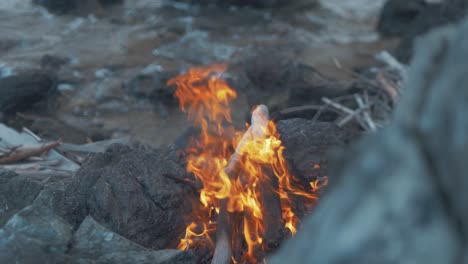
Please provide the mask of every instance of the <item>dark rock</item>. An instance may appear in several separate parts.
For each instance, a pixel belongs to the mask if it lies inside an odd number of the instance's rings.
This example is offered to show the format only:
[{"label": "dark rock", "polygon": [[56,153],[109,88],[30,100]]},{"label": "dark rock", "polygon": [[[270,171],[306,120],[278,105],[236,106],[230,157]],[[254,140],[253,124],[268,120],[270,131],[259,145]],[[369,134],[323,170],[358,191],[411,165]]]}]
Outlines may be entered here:
[{"label": "dark rock", "polygon": [[129,264],[138,263],[159,264],[168,263],[178,263],[182,264],[189,263],[194,263],[193,259],[193,255],[188,252],[173,250],[152,251],[134,243],[119,235],[109,230],[98,223],[89,215],[81,224],[77,231],[75,232],[73,242],[69,253],[72,254],[74,259],[84,259],[93,260],[97,263],[101,264],[110,263]]},{"label": "dark rock", "polygon": [[186,0],[184,1],[196,4],[204,4],[202,5],[211,4],[219,5],[223,6],[228,5],[246,6],[250,6],[258,8],[277,8],[294,5],[298,5],[303,7],[306,6],[315,6],[317,2],[316,0],[295,0],[293,1],[275,0],[221,0]]},{"label": "dark rock", "polygon": [[73,194],[65,197],[63,207],[67,209],[65,213],[67,219],[76,226],[89,214],[95,219],[111,230],[141,245],[155,249],[160,249],[174,246],[185,227],[183,220],[186,208],[184,202],[188,204],[190,199],[184,198],[183,192],[185,185],[176,183],[174,179],[183,179],[186,174],[184,167],[179,160],[179,156],[175,147],[165,147],[155,150],[133,149],[129,147],[120,145],[113,145],[105,153],[93,155],[85,161],[70,185],[66,188],[65,193]]},{"label": "dark rock", "polygon": [[32,177],[18,176],[13,172],[6,171],[0,170],[0,227],[3,226],[10,217],[17,212],[32,203],[44,186],[40,181],[30,178]]},{"label": "dark rock", "polygon": [[47,54],[41,57],[41,68],[45,70],[57,71],[63,66],[69,63],[70,63],[70,59],[65,57],[54,55]]},{"label": "dark rock", "polygon": [[169,108],[177,106],[178,103],[174,95],[174,88],[166,86],[166,82],[171,78],[179,74],[175,72],[170,72],[162,70],[151,73],[142,73],[137,75],[129,81],[125,83],[124,88],[128,94],[142,100],[147,100],[154,106],[154,110],[159,113],[162,118],[166,118],[169,117]]},{"label": "dark rock", "polygon": [[98,0],[99,3],[103,6],[108,6],[122,4],[124,3],[124,0]]},{"label": "dark rock", "polygon": [[139,251],[148,250],[143,247],[134,243],[119,235],[109,230],[98,223],[89,215],[82,223],[74,235],[73,242],[70,252],[72,254],[82,258],[95,259],[103,255],[116,252]]},{"label": "dark rock", "polygon": [[385,36],[397,36],[401,37],[401,42],[396,52],[396,57],[401,61],[407,63],[412,58],[414,40],[418,37],[437,27],[460,21],[467,14],[468,4],[467,0],[449,0],[431,4],[421,0],[404,1],[400,0],[390,0],[385,5],[383,9],[379,20],[378,29],[381,34]]},{"label": "dark rock", "polygon": [[116,263],[123,264],[132,264],[136,263],[143,264],[195,264],[194,258],[192,254],[188,251],[171,250],[167,249],[168,250],[150,251],[138,251],[116,252],[102,256],[97,261],[98,264],[112,264]]},{"label": "dark rock", "polygon": [[[328,162],[327,160],[329,152],[335,149],[343,148],[350,142],[356,138],[358,134],[350,129],[340,128],[333,123],[321,122],[316,122],[309,120],[296,118],[279,121],[277,125],[278,132],[285,148],[284,156],[288,162],[291,172],[306,184],[318,177],[328,175]],[[320,168],[313,166],[318,164]]]},{"label": "dark rock", "polygon": [[315,103],[319,103],[322,97],[334,97],[346,93],[347,87],[339,82],[325,76],[320,73],[312,67],[295,61],[290,56],[281,54],[281,52],[270,51],[262,52],[248,59],[242,64],[245,71],[245,76],[247,80],[241,80],[234,85],[247,94],[248,103],[250,107],[260,104],[267,104],[271,112],[288,107]]},{"label": "dark rock", "polygon": [[82,1],[84,0],[71,0],[67,1],[57,0],[33,0],[33,4],[40,5],[46,8],[51,12],[56,13],[68,13],[77,9]]},{"label": "dark rock", "polygon": [[166,82],[171,78],[179,74],[175,72],[168,72],[164,71],[162,72],[158,72],[151,74],[139,74],[124,84],[124,88],[127,93],[137,98],[142,99],[146,99],[150,100],[154,102],[162,102],[168,105],[172,105],[173,106],[177,104],[177,100],[173,97],[174,92],[173,88],[166,86]]},{"label": "dark rock", "polygon": [[122,4],[125,0],[69,0],[65,1],[61,0],[31,0],[34,4],[42,6],[49,10],[50,12],[58,14],[63,14],[78,13],[76,14],[85,13],[91,13],[95,12],[100,8],[118,4]]},{"label": "dark rock", "polygon": [[377,29],[380,34],[384,36],[401,36],[408,30],[408,26],[415,21],[420,14],[427,8],[428,3],[424,0],[388,0],[385,4],[381,12],[378,24]]},{"label": "dark rock", "polygon": [[55,214],[47,207],[32,205],[23,209],[12,217],[0,231],[0,263],[23,263],[27,264],[40,263],[65,263],[68,258],[65,254],[68,247],[68,244],[72,237],[72,226]]},{"label": "dark rock", "polygon": [[43,71],[30,71],[10,76],[4,78],[0,78],[0,112],[12,113],[29,109],[35,104],[44,100],[55,91],[55,78],[51,75]]}]

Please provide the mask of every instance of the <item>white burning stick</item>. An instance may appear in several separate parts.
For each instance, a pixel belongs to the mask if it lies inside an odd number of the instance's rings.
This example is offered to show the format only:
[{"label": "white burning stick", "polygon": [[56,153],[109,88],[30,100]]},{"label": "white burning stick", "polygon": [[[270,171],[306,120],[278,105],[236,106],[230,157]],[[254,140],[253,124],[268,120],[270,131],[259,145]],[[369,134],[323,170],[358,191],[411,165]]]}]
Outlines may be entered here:
[{"label": "white burning stick", "polygon": [[[240,140],[233,155],[232,155],[228,165],[224,169],[225,173],[231,178],[235,177],[239,161],[240,163],[242,150],[248,141],[266,137],[266,133],[269,120],[269,113],[268,108],[264,105],[260,105],[252,112],[251,125]],[[220,202],[220,209],[217,221],[216,246],[211,264],[230,264],[233,256],[232,249],[232,226],[239,223],[233,223],[228,211],[227,210],[227,204],[229,197]]]}]

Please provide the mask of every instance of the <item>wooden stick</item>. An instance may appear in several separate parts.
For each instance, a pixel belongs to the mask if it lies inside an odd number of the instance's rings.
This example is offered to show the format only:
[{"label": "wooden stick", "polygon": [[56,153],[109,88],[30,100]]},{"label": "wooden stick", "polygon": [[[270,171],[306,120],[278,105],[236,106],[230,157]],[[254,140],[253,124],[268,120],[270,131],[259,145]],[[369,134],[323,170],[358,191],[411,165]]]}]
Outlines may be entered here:
[{"label": "wooden stick", "polygon": [[[235,179],[241,158],[242,150],[247,142],[259,138],[266,137],[266,132],[269,120],[268,108],[264,105],[259,105],[252,113],[251,125],[241,139],[235,151],[231,157],[229,164],[225,167],[224,171],[230,178]],[[228,199],[223,199],[220,204],[220,210],[217,222],[217,234],[216,246],[211,264],[230,264],[232,259],[232,226],[237,223],[231,223],[227,206]]]},{"label": "wooden stick", "polygon": [[15,149],[10,153],[5,154],[0,156],[0,164],[9,164],[29,158],[29,157],[38,156],[60,145],[60,141],[55,141],[53,142],[46,143],[44,144],[39,146],[31,147],[19,147]]},{"label": "wooden stick", "polygon": [[343,105],[337,103],[329,99],[329,98],[324,97],[323,96],[322,101],[331,106],[347,114],[352,115],[354,114],[354,111],[351,109]]},{"label": "wooden stick", "polygon": [[357,95],[355,95],[356,102],[357,102],[360,108],[364,109],[363,115],[366,122],[368,126],[371,131],[376,131],[376,127],[372,119],[369,114],[368,109],[368,108],[364,103],[361,97]]}]

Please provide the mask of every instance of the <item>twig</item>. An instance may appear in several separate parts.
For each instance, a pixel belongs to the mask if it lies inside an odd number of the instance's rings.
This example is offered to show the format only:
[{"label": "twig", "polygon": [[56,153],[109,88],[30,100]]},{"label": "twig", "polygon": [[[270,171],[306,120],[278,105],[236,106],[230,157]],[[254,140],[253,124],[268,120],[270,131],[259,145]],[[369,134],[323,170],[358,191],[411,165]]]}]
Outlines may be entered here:
[{"label": "twig", "polygon": [[23,126],[23,131],[28,134],[36,140],[39,141],[43,140],[40,137],[30,130],[28,128],[24,127]]},{"label": "twig", "polygon": [[347,123],[353,119],[357,118],[355,117],[362,113],[363,109],[362,108],[358,108],[360,109],[355,110],[353,114],[348,115],[344,118],[342,119],[337,123],[338,127],[342,127],[347,124]]},{"label": "twig", "polygon": [[329,99],[329,98],[324,97],[323,96],[322,101],[328,105],[329,105],[347,114],[352,115],[354,114],[354,111],[351,109],[343,105],[337,103]]},{"label": "twig", "polygon": [[364,109],[363,114],[365,122],[366,120],[367,125],[371,131],[376,131],[376,127],[368,112],[368,108],[364,103],[362,99],[359,95],[355,95],[355,99],[361,109]]}]

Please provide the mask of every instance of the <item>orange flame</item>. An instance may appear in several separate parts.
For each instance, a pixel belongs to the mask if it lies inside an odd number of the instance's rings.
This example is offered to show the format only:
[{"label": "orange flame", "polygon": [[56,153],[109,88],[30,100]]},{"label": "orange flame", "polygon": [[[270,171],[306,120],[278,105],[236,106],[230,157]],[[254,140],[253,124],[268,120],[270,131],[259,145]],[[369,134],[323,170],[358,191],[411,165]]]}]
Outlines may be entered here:
[{"label": "orange flame", "polygon": [[[206,237],[206,241],[212,242],[213,230],[208,228],[210,219],[206,213],[212,207],[218,213],[221,200],[227,199],[227,210],[232,213],[237,212],[243,213],[243,237],[248,249],[241,259],[251,262],[259,262],[254,253],[262,248],[263,238],[265,231],[263,211],[268,209],[262,206],[262,188],[271,185],[265,184],[276,178],[278,185],[273,191],[278,194],[285,228],[294,235],[299,221],[292,208],[291,196],[302,196],[308,205],[318,199],[316,193],[321,185],[317,182],[311,182],[312,190],[306,190],[302,185],[295,182],[289,172],[283,155],[284,147],[280,139],[274,123],[270,121],[259,127],[261,136],[255,137],[248,135],[245,141],[244,131],[237,131],[231,123],[230,102],[237,97],[236,93],[221,77],[226,69],[226,65],[215,65],[207,67],[193,68],[183,75],[174,78],[168,81],[168,86],[177,85],[175,93],[179,100],[181,109],[187,113],[190,120],[201,129],[200,138],[190,140],[188,151],[187,171],[194,174],[196,178],[204,184],[200,194],[200,201],[203,206],[195,210],[193,214],[198,219],[204,219],[202,223],[191,223],[187,228],[185,238],[181,239],[178,249],[185,249],[189,247],[202,237]],[[230,175],[225,171],[230,159],[236,150],[240,156],[239,169],[229,172],[236,175]],[[199,232],[194,231],[198,226],[203,226],[203,230]]]}]

